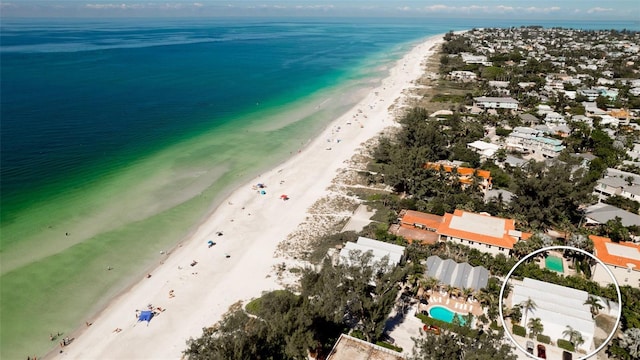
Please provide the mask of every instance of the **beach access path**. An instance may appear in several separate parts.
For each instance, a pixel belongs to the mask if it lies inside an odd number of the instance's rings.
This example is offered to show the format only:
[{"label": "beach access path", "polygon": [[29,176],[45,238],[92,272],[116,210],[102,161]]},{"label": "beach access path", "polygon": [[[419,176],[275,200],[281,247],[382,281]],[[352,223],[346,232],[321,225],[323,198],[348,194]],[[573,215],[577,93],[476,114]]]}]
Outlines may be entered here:
[{"label": "beach access path", "polygon": [[[402,103],[407,89],[413,88],[425,70],[424,63],[443,39],[442,34],[428,39],[411,50],[391,68],[388,76],[352,109],[335,120],[305,148],[284,163],[277,166],[234,191],[189,238],[176,247],[149,276],[142,276],[140,281],[111,301],[106,308],[92,319],[87,319],[90,324],[69,335],[74,338],[71,344],[50,352],[45,358],[62,359],[179,359],[186,348],[186,340],[201,336],[203,328],[211,326],[220,320],[233,303],[261,296],[262,292],[282,288],[277,281],[275,266],[288,261],[275,255],[277,246],[304,221],[308,210],[314,202],[327,194],[333,178],[364,142],[379,135],[382,130],[394,124],[390,105]],[[154,309],[162,309],[149,321],[138,322],[137,311],[147,310],[149,304]],[[266,185],[263,189],[255,188],[258,183]],[[280,199],[283,194],[289,196],[288,200]],[[216,244],[210,247],[207,241],[212,241]]]}]

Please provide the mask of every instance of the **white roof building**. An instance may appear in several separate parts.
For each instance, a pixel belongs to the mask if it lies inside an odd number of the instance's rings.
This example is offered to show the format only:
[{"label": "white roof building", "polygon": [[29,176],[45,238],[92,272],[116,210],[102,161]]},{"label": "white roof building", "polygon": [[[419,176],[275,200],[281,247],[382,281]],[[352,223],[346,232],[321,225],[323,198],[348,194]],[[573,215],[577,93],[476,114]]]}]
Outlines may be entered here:
[{"label": "white roof building", "polygon": [[477,140],[467,144],[468,148],[473,150],[480,155],[482,159],[491,158],[500,148],[500,146],[495,144],[485,142],[483,141]]},{"label": "white roof building", "polygon": [[388,261],[384,265],[389,267],[397,265],[402,261],[404,255],[405,247],[372,239],[363,237],[359,237],[356,243],[348,242],[346,244],[340,252],[339,256],[341,262],[349,264],[350,258],[350,254],[353,252],[358,252],[362,253],[371,252],[372,256],[371,263],[379,263],[386,257]]},{"label": "white roof building", "polygon": [[535,302],[536,308],[526,313],[525,309],[522,309],[523,315],[520,325],[526,328],[525,319],[540,318],[544,327],[543,334],[550,336],[552,340],[565,339],[562,333],[567,329],[567,325],[580,332],[584,340],[583,349],[589,349],[592,345],[595,329],[595,324],[592,318],[589,306],[584,304],[589,295],[587,292],[524,277],[522,284],[514,284],[513,291],[512,306],[522,303],[530,299]]}]

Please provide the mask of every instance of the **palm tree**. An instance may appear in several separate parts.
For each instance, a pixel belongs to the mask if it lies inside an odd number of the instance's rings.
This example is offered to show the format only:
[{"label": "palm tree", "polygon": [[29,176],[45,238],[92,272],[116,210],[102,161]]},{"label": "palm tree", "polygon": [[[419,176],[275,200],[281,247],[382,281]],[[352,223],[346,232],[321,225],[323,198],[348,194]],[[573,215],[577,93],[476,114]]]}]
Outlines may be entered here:
[{"label": "palm tree", "polygon": [[580,332],[574,329],[569,325],[567,325],[565,331],[563,331],[563,337],[567,337],[572,344],[576,347],[584,343],[584,340]]},{"label": "palm tree", "polygon": [[450,297],[451,296],[459,296],[461,290],[458,288],[454,286],[451,286],[448,291]]},{"label": "palm tree", "polygon": [[530,332],[530,338],[533,338],[539,334],[543,332],[544,328],[540,318],[533,318],[529,320],[528,324],[528,328]]},{"label": "palm tree", "polygon": [[584,344],[585,341],[582,336],[580,332],[576,331],[577,332],[576,337],[574,340],[574,345],[576,349],[581,345]]},{"label": "palm tree", "polygon": [[590,306],[590,310],[593,318],[597,315],[598,315],[599,311],[604,308],[600,303],[600,302],[599,298],[595,297],[596,296],[589,295],[588,299],[584,302],[584,305],[588,305]]},{"label": "palm tree", "polygon": [[512,323],[519,324],[522,318],[522,310],[520,305],[516,304],[513,308],[510,309],[509,316],[511,319]]},{"label": "palm tree", "polygon": [[474,290],[470,288],[463,288],[461,292],[463,297],[465,301],[469,299],[469,298],[474,292]]},{"label": "palm tree", "polygon": [[538,308],[537,307],[536,303],[529,297],[528,299],[520,303],[521,306],[524,311],[525,319],[525,325],[527,322],[528,313],[534,311]]}]

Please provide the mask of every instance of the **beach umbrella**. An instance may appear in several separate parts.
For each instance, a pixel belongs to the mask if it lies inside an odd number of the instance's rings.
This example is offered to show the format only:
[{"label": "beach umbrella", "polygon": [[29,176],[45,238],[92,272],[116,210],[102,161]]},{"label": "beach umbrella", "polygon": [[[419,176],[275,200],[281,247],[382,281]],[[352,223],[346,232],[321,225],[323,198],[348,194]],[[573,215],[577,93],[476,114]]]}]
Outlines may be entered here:
[{"label": "beach umbrella", "polygon": [[263,190],[261,191],[260,192],[261,195],[265,195],[266,193],[267,192]]}]

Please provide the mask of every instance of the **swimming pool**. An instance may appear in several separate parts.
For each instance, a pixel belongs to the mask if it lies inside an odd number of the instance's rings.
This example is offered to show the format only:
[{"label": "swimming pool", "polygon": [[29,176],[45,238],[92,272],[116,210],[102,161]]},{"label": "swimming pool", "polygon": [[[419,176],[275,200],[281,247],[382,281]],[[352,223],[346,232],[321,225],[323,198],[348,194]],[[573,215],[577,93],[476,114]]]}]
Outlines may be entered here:
[{"label": "swimming pool", "polygon": [[545,265],[547,269],[558,272],[563,273],[563,263],[562,258],[555,256],[550,256],[552,255],[545,257]]},{"label": "swimming pool", "polygon": [[458,314],[452,311],[445,307],[439,306],[433,306],[429,311],[429,315],[433,318],[450,323],[453,321],[454,315],[457,315],[461,323],[463,326],[466,322],[462,314]]}]

